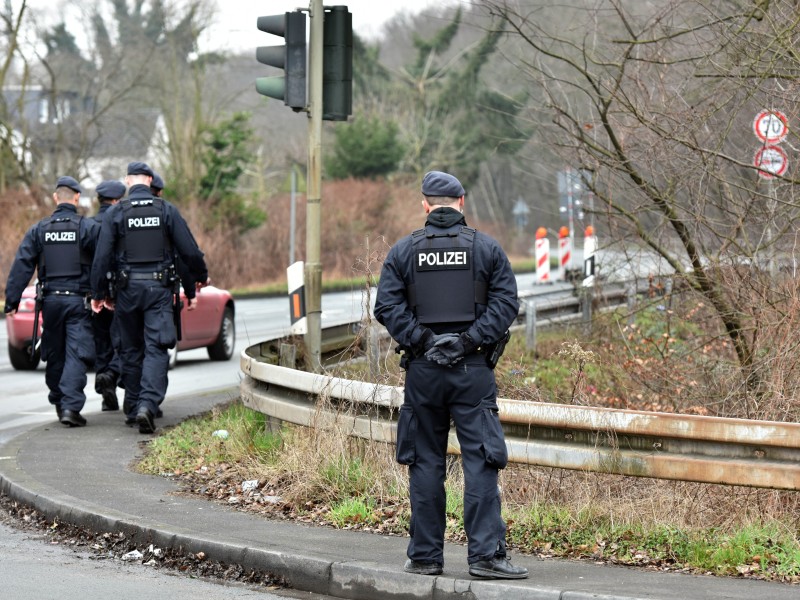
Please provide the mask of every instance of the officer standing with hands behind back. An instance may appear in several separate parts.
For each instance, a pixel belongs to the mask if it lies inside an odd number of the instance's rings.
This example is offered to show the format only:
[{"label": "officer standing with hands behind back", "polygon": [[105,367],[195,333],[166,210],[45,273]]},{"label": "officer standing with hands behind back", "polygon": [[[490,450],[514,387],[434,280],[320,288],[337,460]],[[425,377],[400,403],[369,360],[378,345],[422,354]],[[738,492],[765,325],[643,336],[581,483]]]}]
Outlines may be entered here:
[{"label": "officer standing with hands behind back", "polygon": [[49,390],[49,402],[54,406],[60,422],[70,427],[86,426],[87,421],[80,413],[84,406],[86,398],[84,390],[87,380],[87,369],[95,361],[95,348],[87,299],[90,288],[90,269],[100,226],[94,220],[83,218],[77,210],[81,193],[80,185],[73,177],[63,176],[57,180],[53,198],[57,206],[53,214],[34,225],[27,231],[17,251],[6,285],[6,301],[4,313],[17,311],[24,290],[34,273],[34,269],[38,269],[37,302],[41,301],[43,321],[47,324],[43,331],[41,355],[46,362],[45,380]]},{"label": "officer standing with hands behind back", "polygon": [[[132,412],[127,417],[134,418],[141,434],[155,432],[155,418],[159,405],[166,395],[168,363],[168,350],[177,344],[176,329],[173,319],[173,297],[180,284],[175,267],[175,260],[178,255],[200,288],[210,283],[204,257],[182,216],[174,205],[153,195],[150,188],[154,173],[145,162],[131,162],[127,169],[128,196],[111,208],[104,220],[92,268],[92,309],[98,313],[103,307],[115,309],[120,341],[121,376],[126,395],[125,400]],[[117,273],[117,301],[107,298],[106,273]],[[193,309],[197,299],[188,299],[189,309]]]},{"label": "officer standing with hands behind back", "polygon": [[[94,314],[92,320],[96,350],[95,373],[95,391],[103,396],[101,407],[102,411],[117,411],[119,407],[116,390],[120,370],[118,357],[116,353],[116,332],[112,331],[114,312],[105,308]],[[93,218],[98,224],[102,224],[103,219],[109,209],[119,201],[126,193],[126,186],[118,180],[106,180],[97,185],[96,192],[99,204],[99,211]],[[115,280],[110,277],[106,281],[107,286],[114,286]]]},{"label": "officer standing with hands behind back", "polygon": [[518,315],[517,284],[506,254],[494,239],[467,226],[462,213],[466,193],[456,177],[436,170],[425,174],[422,184],[422,205],[427,217],[425,227],[398,241],[388,253],[380,276],[374,312],[377,320],[385,326],[404,354],[400,364],[406,369],[404,400],[397,424],[396,461],[409,466],[412,517],[405,572],[434,576],[443,572],[446,497],[445,490],[447,440],[452,418],[460,444],[465,486],[464,499],[464,524],[468,540],[469,573],[476,577],[500,579],[526,579],[528,570],[511,564],[506,555],[506,525],[502,518],[497,472],[506,466],[508,458],[496,400],[497,392],[493,369],[507,339],[508,329]]}]

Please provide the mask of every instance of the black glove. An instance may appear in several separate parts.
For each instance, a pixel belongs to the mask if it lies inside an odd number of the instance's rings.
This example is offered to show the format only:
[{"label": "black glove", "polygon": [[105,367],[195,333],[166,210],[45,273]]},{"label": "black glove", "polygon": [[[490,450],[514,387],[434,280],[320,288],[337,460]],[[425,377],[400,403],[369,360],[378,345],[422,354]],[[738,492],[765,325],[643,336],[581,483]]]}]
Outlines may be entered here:
[{"label": "black glove", "polygon": [[426,351],[432,347],[435,342],[435,335],[432,330],[424,327],[424,332],[420,337],[416,343],[412,345],[411,350],[413,356],[422,356]]},{"label": "black glove", "polygon": [[425,355],[428,360],[444,366],[451,366],[459,361],[465,356],[475,350],[477,346],[473,341],[469,335],[465,332],[461,334],[444,334],[440,336],[431,349],[427,351]]},{"label": "black glove", "polygon": [[425,328],[424,332],[417,343],[414,345],[413,352],[415,356],[421,356],[425,354],[434,346],[437,341],[445,337],[453,336],[457,336],[457,334],[450,333],[442,334],[434,334],[432,330]]},{"label": "black glove", "polygon": [[14,304],[10,303],[6,303],[4,306],[4,313],[8,314],[13,312],[17,310],[19,305],[19,303]]}]

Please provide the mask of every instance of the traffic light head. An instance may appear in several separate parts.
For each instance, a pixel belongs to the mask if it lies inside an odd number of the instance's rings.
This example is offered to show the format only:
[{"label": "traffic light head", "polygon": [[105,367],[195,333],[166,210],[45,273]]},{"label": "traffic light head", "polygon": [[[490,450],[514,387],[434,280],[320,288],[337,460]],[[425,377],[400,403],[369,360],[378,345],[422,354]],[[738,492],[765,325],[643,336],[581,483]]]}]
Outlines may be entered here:
[{"label": "traffic light head", "polygon": [[295,111],[306,109],[306,16],[301,10],[283,14],[258,17],[257,29],[286,38],[284,46],[263,46],[257,48],[256,57],[259,62],[285,70],[282,76],[256,78],[256,89],[260,94],[282,100]]},{"label": "traffic light head", "polygon": [[352,98],[353,48],[352,15],[346,6],[325,7],[323,41],[323,120],[344,121],[352,114]]}]

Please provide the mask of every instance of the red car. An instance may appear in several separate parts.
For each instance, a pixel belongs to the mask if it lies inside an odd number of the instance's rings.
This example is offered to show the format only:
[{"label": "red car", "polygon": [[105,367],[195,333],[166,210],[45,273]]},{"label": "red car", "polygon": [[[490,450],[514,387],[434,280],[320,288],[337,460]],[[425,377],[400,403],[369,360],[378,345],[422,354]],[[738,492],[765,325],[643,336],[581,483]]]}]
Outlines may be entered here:
[{"label": "red car", "polygon": [[[211,360],[222,361],[228,360],[233,356],[235,343],[235,309],[233,297],[228,291],[208,285],[197,293],[198,302],[195,310],[189,311],[184,308],[181,312],[182,338],[175,349],[170,352],[170,367],[174,366],[177,358],[177,351],[187,350],[205,347]],[[17,313],[6,315],[6,325],[8,337],[8,351],[11,364],[17,370],[35,370],[41,359],[39,343],[32,358],[30,351],[33,334],[35,287],[30,285],[24,292]],[[42,324],[40,315],[39,336],[41,341]],[[185,307],[187,303],[185,296],[182,291],[181,296]]]}]

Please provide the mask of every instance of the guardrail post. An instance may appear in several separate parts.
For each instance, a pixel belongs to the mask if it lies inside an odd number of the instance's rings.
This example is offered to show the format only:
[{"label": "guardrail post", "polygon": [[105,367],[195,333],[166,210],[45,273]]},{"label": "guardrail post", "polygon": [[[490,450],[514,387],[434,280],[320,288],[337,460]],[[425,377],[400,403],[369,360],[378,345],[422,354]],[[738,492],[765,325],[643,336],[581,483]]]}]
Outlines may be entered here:
[{"label": "guardrail post", "polygon": [[293,344],[281,343],[280,346],[279,362],[280,366],[294,369],[296,366],[296,346]]},{"label": "guardrail post", "polygon": [[367,357],[370,375],[373,379],[373,381],[377,380],[379,372],[379,334],[378,329],[375,323],[370,323],[368,327],[367,336]]},{"label": "guardrail post", "polygon": [[626,286],[626,297],[627,301],[628,317],[627,321],[629,326],[633,325],[635,321],[636,292],[636,287],[635,283]]},{"label": "guardrail post", "polygon": [[584,329],[587,334],[591,332],[592,310],[592,297],[593,299],[592,287],[582,287],[580,294],[580,299],[582,318]]},{"label": "guardrail post", "polygon": [[526,302],[526,348],[535,351],[536,345],[536,310],[535,301],[529,298]]}]

